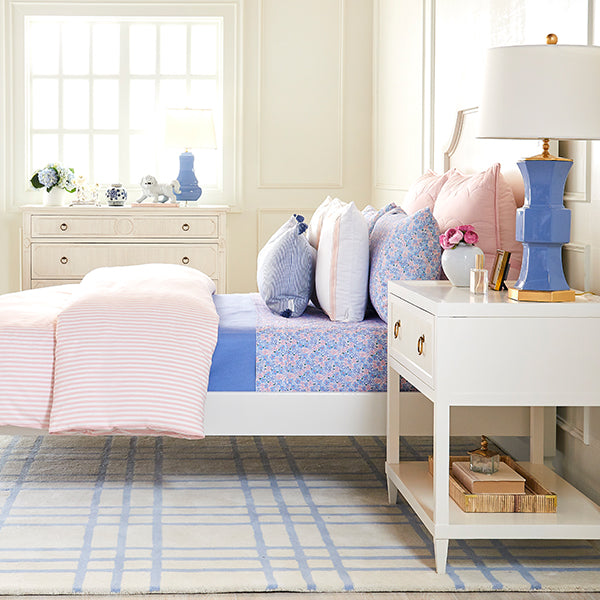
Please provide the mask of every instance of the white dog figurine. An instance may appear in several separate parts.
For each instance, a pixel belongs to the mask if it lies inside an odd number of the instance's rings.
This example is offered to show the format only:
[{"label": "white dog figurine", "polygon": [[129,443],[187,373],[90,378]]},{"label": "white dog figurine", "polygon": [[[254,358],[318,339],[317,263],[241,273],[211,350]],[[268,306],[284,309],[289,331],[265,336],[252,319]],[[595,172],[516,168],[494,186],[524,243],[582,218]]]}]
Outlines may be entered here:
[{"label": "white dog figurine", "polygon": [[137,204],[143,202],[146,198],[150,198],[151,202],[156,203],[164,203],[168,201],[171,203],[176,203],[176,198],[175,193],[180,193],[180,185],[178,181],[174,180],[169,184],[162,184],[158,183],[155,177],[150,175],[146,175],[141,179],[140,184],[142,191],[142,196],[137,200]]}]

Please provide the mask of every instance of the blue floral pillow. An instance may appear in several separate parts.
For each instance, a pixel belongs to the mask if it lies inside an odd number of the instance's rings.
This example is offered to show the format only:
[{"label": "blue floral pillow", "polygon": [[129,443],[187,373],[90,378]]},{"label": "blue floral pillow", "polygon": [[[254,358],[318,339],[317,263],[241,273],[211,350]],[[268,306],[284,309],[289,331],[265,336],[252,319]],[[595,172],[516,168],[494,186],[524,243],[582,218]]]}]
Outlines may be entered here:
[{"label": "blue floral pillow", "polygon": [[424,208],[411,215],[401,213],[389,212],[383,215],[376,221],[370,239],[370,267],[369,290],[371,302],[381,319],[387,323],[387,302],[388,280],[431,280],[440,278],[441,270],[441,248],[439,242],[439,227],[429,208]]},{"label": "blue floral pillow", "polygon": [[284,317],[299,317],[304,311],[308,303],[314,283],[314,273],[316,257],[316,251],[309,243],[305,233],[307,226],[304,222],[304,217],[300,215],[294,215],[273,235],[259,253],[257,263],[257,281],[259,293],[272,312]]},{"label": "blue floral pillow", "polygon": [[376,222],[380,217],[390,211],[398,208],[395,203],[390,203],[383,208],[377,209],[370,205],[368,205],[361,211],[367,222],[369,235],[371,235]]}]

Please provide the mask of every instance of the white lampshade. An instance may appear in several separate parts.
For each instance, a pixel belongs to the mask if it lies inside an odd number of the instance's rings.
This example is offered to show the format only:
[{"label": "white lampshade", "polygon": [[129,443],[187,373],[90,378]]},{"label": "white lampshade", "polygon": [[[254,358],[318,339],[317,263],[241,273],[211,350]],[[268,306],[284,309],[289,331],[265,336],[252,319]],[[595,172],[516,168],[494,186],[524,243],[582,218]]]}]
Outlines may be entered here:
[{"label": "white lampshade", "polygon": [[217,147],[213,114],[212,110],[204,109],[168,109],[166,112],[166,130],[165,141],[167,146],[189,149],[195,148],[199,149],[202,148],[213,149]]},{"label": "white lampshade", "polygon": [[544,45],[499,47],[488,50],[483,91],[480,107],[479,137],[486,138],[579,140],[600,139],[600,46]]}]

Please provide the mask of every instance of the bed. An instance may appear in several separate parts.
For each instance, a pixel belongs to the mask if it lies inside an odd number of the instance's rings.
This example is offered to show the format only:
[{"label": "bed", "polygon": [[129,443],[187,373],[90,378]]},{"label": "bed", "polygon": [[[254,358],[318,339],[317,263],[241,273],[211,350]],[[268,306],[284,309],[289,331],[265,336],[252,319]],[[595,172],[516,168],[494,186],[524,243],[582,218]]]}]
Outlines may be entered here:
[{"label": "bed", "polygon": [[[219,316],[218,339],[212,362],[204,408],[204,434],[209,435],[385,435],[386,411],[386,324],[372,312],[360,323],[333,323],[317,309],[309,308],[301,318],[287,319],[272,314],[257,294],[214,295],[215,307]],[[453,414],[453,435],[479,434],[483,431],[491,435],[528,435],[528,412],[521,408],[456,410]],[[445,159],[445,170],[460,166],[465,173],[478,170],[495,159],[486,158],[474,138],[472,124],[476,112],[472,109],[459,112],[455,133]],[[402,382],[402,422],[408,426],[401,434],[422,435],[431,434],[431,404],[420,394]],[[40,369],[35,366],[35,355],[27,352],[33,342],[24,338],[18,367],[27,374],[29,407],[35,405],[36,390],[53,385],[54,372],[52,368]],[[43,298],[46,313],[39,318],[47,324],[49,318],[67,304],[76,285],[21,292],[35,305]],[[48,430],[49,408],[38,407],[43,415],[31,428],[16,418],[11,419],[9,407],[0,403],[5,420],[1,423],[3,432],[37,433]],[[5,377],[15,366],[16,354],[2,361]],[[46,329],[44,340],[34,343],[52,345],[52,337]],[[509,175],[519,194],[519,179]],[[511,164],[518,155],[512,152],[506,164]],[[183,354],[180,359],[184,364],[188,358]],[[3,348],[4,359],[10,351]]]}]

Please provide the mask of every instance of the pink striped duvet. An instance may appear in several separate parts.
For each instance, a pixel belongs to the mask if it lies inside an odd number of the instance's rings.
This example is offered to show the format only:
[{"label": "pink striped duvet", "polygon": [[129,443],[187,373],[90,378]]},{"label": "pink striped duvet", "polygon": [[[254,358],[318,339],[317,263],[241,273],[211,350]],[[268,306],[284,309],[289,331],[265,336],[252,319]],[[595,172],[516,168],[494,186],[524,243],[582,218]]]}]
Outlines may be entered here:
[{"label": "pink striped duvet", "polygon": [[218,317],[212,298],[216,286],[207,275],[187,267],[170,265],[142,265],[97,269],[86,276],[73,294],[72,301],[59,313],[57,321],[54,394],[49,426],[50,433],[121,434],[141,435],[148,434],[192,438],[204,437],[203,410],[212,355],[217,341]]},{"label": "pink striped duvet", "polygon": [[37,289],[0,296],[0,426],[8,425],[41,429],[48,429],[51,408],[54,371],[55,325],[58,314],[69,302],[76,285],[65,285],[51,288]]}]

